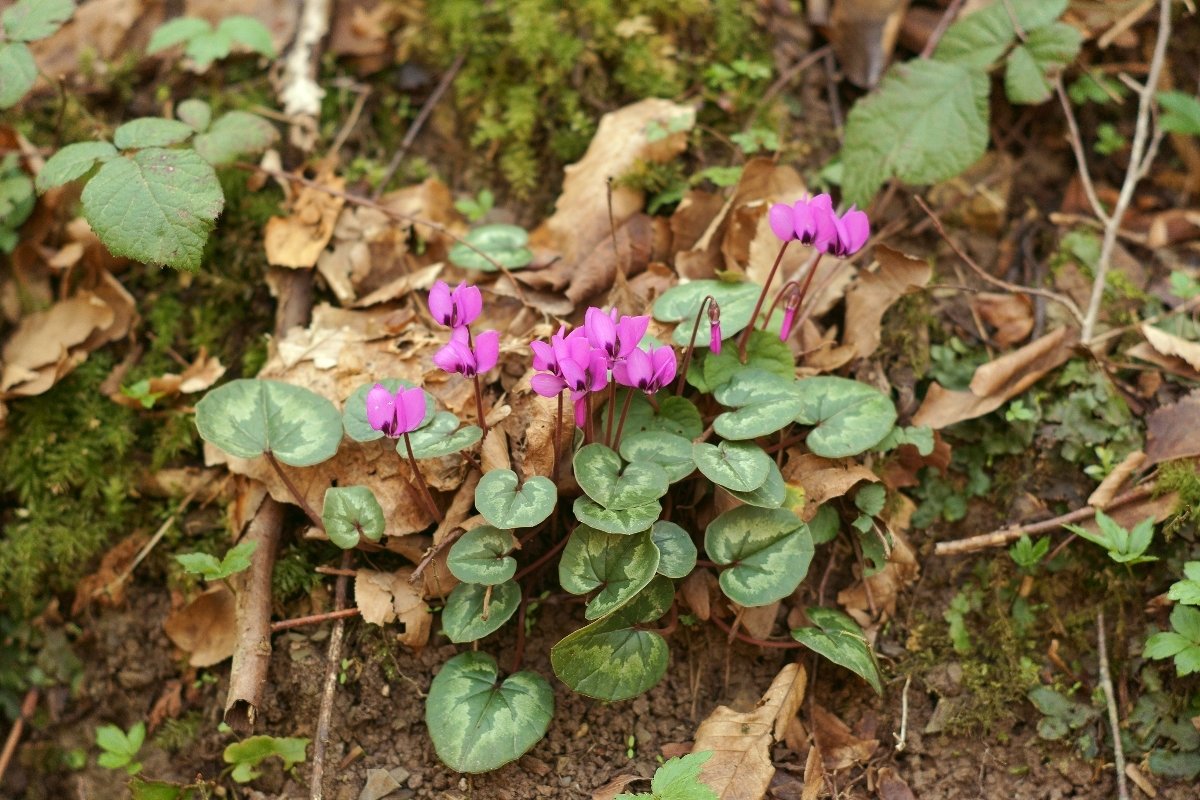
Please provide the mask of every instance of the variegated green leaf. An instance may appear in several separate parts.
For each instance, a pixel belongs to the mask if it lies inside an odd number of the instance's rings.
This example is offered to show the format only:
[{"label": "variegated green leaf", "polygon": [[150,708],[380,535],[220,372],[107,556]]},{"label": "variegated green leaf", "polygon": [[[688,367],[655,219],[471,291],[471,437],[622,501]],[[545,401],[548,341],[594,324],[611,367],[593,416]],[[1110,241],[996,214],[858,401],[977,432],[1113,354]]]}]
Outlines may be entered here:
[{"label": "variegated green leaf", "polygon": [[699,442],[693,445],[693,459],[698,469],[713,482],[733,491],[750,492],[760,487],[769,478],[771,458],[758,446],[748,442],[722,442],[717,445]]},{"label": "variegated green leaf", "polygon": [[688,381],[703,391],[716,391],[732,381],[735,376],[748,372],[765,372],[787,380],[794,379],[795,359],[790,349],[776,334],[762,330],[755,330],[751,335],[748,343],[746,364],[741,362],[737,347],[731,346],[716,355],[708,354],[703,361],[703,386],[697,381]]},{"label": "variegated green leaf", "polygon": [[477,641],[496,631],[508,621],[519,607],[521,596],[521,586],[510,580],[490,587],[474,583],[460,583],[451,592],[442,613],[442,623],[445,633],[451,642],[462,643]]},{"label": "variegated green leaf", "polygon": [[598,504],[612,511],[620,511],[653,502],[665,495],[670,484],[666,472],[652,462],[633,462],[625,464],[617,453],[602,444],[593,443],[586,445],[576,453],[573,462],[575,477],[583,491]]},{"label": "variegated green leaf", "polygon": [[271,451],[280,462],[297,467],[312,466],[335,456],[342,437],[341,415],[330,401],[302,387],[276,381],[240,378],[209,392],[196,406],[196,425],[202,438],[230,454],[242,458],[253,458]]},{"label": "variegated green leaf", "polygon": [[[452,412],[437,412],[427,424],[408,435],[416,459],[436,458],[453,454],[473,445],[482,439],[482,431],[477,425],[469,425],[459,428],[461,422]],[[397,451],[404,457],[408,454],[402,439],[397,441]],[[427,402],[433,398],[426,392]]]},{"label": "variegated green leaf", "polygon": [[598,589],[599,593],[589,602],[585,611],[585,619],[593,620],[611,612],[628,602],[652,580],[659,565],[660,556],[648,530],[632,535],[608,534],[581,524],[571,534],[559,562],[559,577],[562,588],[574,594],[583,595]]},{"label": "variegated green leaf", "polygon": [[761,486],[749,492],[743,492],[728,490],[730,494],[742,502],[756,507],[771,509],[781,508],[786,498],[786,484],[776,462],[770,461],[768,476]]},{"label": "variegated green leaf", "polygon": [[[504,224],[490,224],[475,228],[467,234],[466,239],[473,247],[460,243],[450,249],[449,258],[455,265],[468,269],[493,272],[497,269],[493,261],[498,262],[510,270],[522,268],[529,265],[533,259],[532,251],[527,248],[528,234],[524,229],[514,225]],[[483,256],[479,251],[487,254],[491,260]]]},{"label": "variegated green leaf", "polygon": [[[413,388],[414,384],[406,380],[397,378],[386,378],[381,380],[365,383],[358,387],[344,402],[342,416],[343,426],[348,437],[359,442],[374,441],[385,436],[382,432],[371,427],[366,416],[366,396],[377,383],[382,385],[394,394],[399,388]],[[425,392],[426,414],[421,427],[427,427],[434,423],[436,414],[436,402],[430,392]],[[448,412],[440,412],[449,418],[441,421],[441,428],[436,438],[440,440],[459,426],[459,419]],[[414,438],[413,443],[415,452],[417,446],[417,442]]]},{"label": "variegated green leaf", "polygon": [[556,644],[551,651],[551,661],[555,674],[573,690],[586,696],[608,701],[624,700],[645,692],[660,681],[667,667],[669,654],[666,642],[659,633],[636,628],[660,618],[672,604],[674,595],[672,583],[659,575],[637,597],[611,614],[572,633]]},{"label": "variegated green leaf", "polygon": [[625,432],[620,445],[620,455],[630,463],[655,463],[666,472],[669,482],[673,483],[685,478],[695,470],[695,464],[692,458],[692,442],[681,436],[663,431],[645,431],[632,434]]},{"label": "variegated green leaf", "polygon": [[[643,431],[660,431],[674,434],[689,440],[699,437],[703,431],[703,425],[699,411],[689,400],[675,395],[660,395],[656,398],[659,406],[657,410],[651,405],[642,392],[635,391],[629,409],[623,431],[623,437]],[[624,394],[630,390],[622,390],[618,395],[618,405],[624,404]]]},{"label": "variegated green leaf", "polygon": [[385,527],[384,513],[372,491],[367,486],[349,486],[345,487],[332,487],[326,490],[322,508],[322,522],[331,541],[340,548],[347,549],[357,546],[361,536],[373,541],[378,541],[384,533]]},{"label": "variegated green leaf", "polygon": [[[743,330],[749,322],[762,287],[752,282],[733,283],[715,280],[697,280],[671,287],[654,302],[653,313],[655,319],[665,322],[679,322],[673,334],[673,340],[677,345],[688,346],[700,307],[705,296],[712,295],[720,306],[722,335],[728,338]],[[700,328],[696,331],[695,347],[710,348],[710,328],[706,317],[702,317]]]},{"label": "variegated green leaf", "polygon": [[604,508],[586,496],[581,496],[574,501],[573,510],[576,517],[580,522],[607,533],[626,535],[634,534],[649,529],[658,518],[662,508],[661,503],[656,500],[650,503],[619,511]]},{"label": "variegated green leaf", "polygon": [[497,665],[491,656],[476,652],[467,652],[450,659],[433,679],[426,702],[426,723],[439,758],[454,770],[467,773],[479,773],[493,770],[518,758],[533,747],[547,732],[554,710],[554,693],[545,679],[530,671],[518,672],[501,682]]},{"label": "variegated green leaf", "polygon": [[794,417],[802,411],[803,403],[797,394],[794,380],[758,368],[735,372],[730,380],[714,392],[715,398],[724,406],[738,409],[717,415],[713,425],[714,431],[723,438],[729,440],[747,440],[774,433],[791,424]]},{"label": "variegated green leaf", "polygon": [[893,402],[879,390],[860,382],[834,376],[821,376],[802,379],[796,382],[796,390],[804,405],[794,421],[814,427],[805,440],[812,453],[827,458],[840,458],[859,454],[875,446],[890,433],[897,416]]},{"label": "variegated green leaf", "polygon": [[748,607],[763,606],[789,595],[806,576],[814,551],[811,534],[806,524],[788,510],[741,506],[719,516],[710,523],[705,532],[705,550],[715,563],[731,566],[720,573],[719,582],[724,593],[736,603]]},{"label": "variegated green leaf", "polygon": [[542,522],[553,512],[557,499],[557,489],[549,479],[541,476],[530,476],[520,487],[516,473],[507,469],[491,470],[480,479],[475,491],[475,503],[478,510],[488,522],[496,527],[508,529],[534,526]]},{"label": "variegated green leaf", "polygon": [[516,544],[510,531],[500,529],[490,525],[481,525],[467,532],[451,546],[447,560],[448,569],[459,581],[488,585],[498,584],[510,580],[516,573],[517,562],[510,554]]},{"label": "variegated green leaf", "polygon": [[806,609],[808,617],[817,627],[800,628],[792,631],[793,638],[813,651],[854,672],[868,682],[877,693],[882,694],[882,685],[877,662],[861,628],[847,615],[832,609],[814,607]]},{"label": "variegated green leaf", "polygon": [[668,578],[679,579],[687,577],[695,567],[698,553],[695,545],[687,531],[675,523],[667,521],[658,521],[651,529],[652,541],[659,552],[658,573]]}]

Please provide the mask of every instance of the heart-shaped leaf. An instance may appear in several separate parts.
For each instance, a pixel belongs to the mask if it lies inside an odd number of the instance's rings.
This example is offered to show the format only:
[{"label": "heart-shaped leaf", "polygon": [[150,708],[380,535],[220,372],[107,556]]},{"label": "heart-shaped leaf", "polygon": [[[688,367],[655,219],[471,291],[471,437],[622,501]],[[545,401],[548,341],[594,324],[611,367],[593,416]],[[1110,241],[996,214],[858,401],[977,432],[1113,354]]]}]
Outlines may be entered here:
[{"label": "heart-shaped leaf", "polygon": [[688,380],[695,386],[703,391],[714,391],[728,383],[737,375],[749,371],[763,371],[788,380],[794,379],[795,365],[794,356],[786,344],[769,331],[757,330],[751,333],[747,348],[747,359],[744,365],[740,360],[737,347],[730,346],[717,355],[707,354],[702,363],[703,382]]},{"label": "heart-shaped leaf", "polygon": [[860,382],[833,376],[803,378],[795,383],[797,394],[804,404],[795,421],[805,425],[815,426],[806,439],[807,446],[817,455],[828,458],[840,458],[859,454],[875,446],[890,433],[897,416],[893,403],[886,395],[874,388]]},{"label": "heart-shaped leaf", "polygon": [[695,545],[687,531],[675,523],[667,521],[659,521],[652,526],[651,534],[652,540],[660,555],[657,569],[658,573],[668,578],[679,579],[685,578],[695,567],[698,553]]},{"label": "heart-shaped leaf", "polygon": [[576,499],[573,505],[574,514],[580,522],[607,533],[626,535],[634,534],[649,529],[658,518],[662,508],[661,503],[657,500],[650,503],[619,511],[604,508],[586,496],[581,496]]},{"label": "heart-shaped leaf", "polygon": [[211,391],[196,405],[196,426],[202,438],[235,457],[254,458],[270,451],[281,462],[295,467],[312,466],[335,456],[342,437],[341,415],[330,401],[302,387],[276,381],[253,379],[238,379]]},{"label": "heart-shaped leaf", "polygon": [[466,583],[493,585],[510,580],[516,573],[517,562],[510,554],[516,544],[510,531],[499,529],[490,525],[481,525],[467,532],[451,546],[447,560],[448,568],[455,578]]},{"label": "heart-shaped leaf", "polygon": [[325,492],[322,510],[322,521],[330,540],[340,548],[349,549],[357,546],[361,536],[373,541],[378,541],[384,533],[385,527],[384,512],[372,491],[367,486],[349,486],[345,487],[331,487]]},{"label": "heart-shaped leaf", "polygon": [[632,535],[607,534],[585,525],[579,525],[573,531],[563,552],[559,565],[559,578],[563,589],[579,596],[600,589],[599,593],[589,602],[585,611],[585,619],[593,620],[611,612],[628,602],[652,580],[659,565],[660,555],[648,531]]},{"label": "heart-shaped leaf", "polygon": [[717,445],[700,442],[693,444],[693,460],[701,472],[716,484],[735,491],[747,492],[755,490],[766,481],[770,473],[771,459],[763,449],[749,442],[723,442]]},{"label": "heart-shaped leaf", "polygon": [[[342,421],[346,435],[358,442],[374,441],[385,436],[382,432],[371,427],[366,417],[366,395],[378,382],[394,394],[399,388],[413,388],[414,384],[406,380],[397,378],[388,378],[362,384],[347,398],[343,406]],[[434,422],[436,413],[436,402],[431,394],[426,391],[426,414],[421,427],[426,427]],[[458,426],[458,420],[454,416],[454,428]]]},{"label": "heart-shaped leaf", "polygon": [[478,510],[488,522],[496,527],[509,529],[535,526],[543,521],[553,512],[557,499],[557,489],[551,480],[542,476],[529,477],[520,487],[516,473],[508,469],[497,469],[489,472],[482,477],[475,490],[475,503]]},{"label": "heart-shaped leaf", "polygon": [[705,550],[716,563],[731,566],[720,573],[719,582],[724,593],[736,603],[748,607],[763,606],[785,597],[795,590],[807,573],[814,551],[811,535],[806,524],[788,510],[741,506],[719,516],[710,523],[705,532]]},{"label": "heart-shaped leaf", "polygon": [[817,626],[792,630],[792,637],[805,646],[833,662],[854,672],[868,682],[877,693],[882,694],[882,684],[876,659],[863,631],[849,616],[836,610],[818,607],[807,608],[807,616]]},{"label": "heart-shaped leaf", "polygon": [[[420,459],[436,458],[456,453],[478,442],[482,437],[482,431],[478,426],[470,425],[459,428],[460,420],[451,412],[438,412],[427,425],[409,434],[409,438],[415,458]],[[403,456],[408,456],[403,440],[398,440],[397,451]]]},{"label": "heart-shaped leaf", "polygon": [[517,226],[504,224],[493,224],[477,227],[464,238],[474,249],[462,243],[457,244],[450,249],[449,256],[450,260],[459,267],[484,271],[496,271],[498,267],[478,251],[485,253],[493,260],[512,270],[524,267],[531,263],[533,258],[532,252],[527,248],[528,234],[524,229]]},{"label": "heart-shaped leaf", "polygon": [[521,586],[510,580],[490,587],[472,583],[460,583],[451,592],[442,613],[443,630],[452,643],[466,643],[479,640],[499,629],[511,618],[518,608],[521,598]]},{"label": "heart-shaped leaf", "polygon": [[468,651],[450,659],[433,679],[426,702],[426,722],[438,756],[445,764],[459,772],[478,773],[493,770],[518,758],[529,750],[545,735],[554,711],[553,692],[548,682],[536,673],[525,671],[517,673],[500,682],[496,662],[490,655]]},{"label": "heart-shaped leaf", "polygon": [[669,482],[673,483],[685,478],[695,470],[695,464],[692,457],[692,442],[684,437],[663,431],[645,431],[631,434],[627,432],[621,437],[620,450],[621,457],[631,463],[654,463],[666,473]]},{"label": "heart-shaped leaf", "polygon": [[558,642],[551,650],[551,660],[555,674],[573,690],[586,696],[608,701],[625,700],[648,690],[661,680],[668,663],[668,645],[659,633],[635,628],[660,618],[673,603],[674,593],[671,581],[660,576],[656,578],[634,599],[611,614],[576,631]]},{"label": "heart-shaped leaf", "polygon": [[776,463],[772,460],[769,467],[768,477],[761,486],[749,492],[743,492],[728,490],[731,495],[746,504],[762,508],[773,509],[779,508],[783,505],[786,498],[787,487],[782,475]]},{"label": "heart-shaped leaf", "polygon": [[632,462],[625,465],[617,453],[602,444],[595,443],[586,445],[577,452],[573,461],[575,477],[583,491],[598,504],[612,511],[620,511],[653,502],[665,495],[670,485],[666,472],[653,462]]},{"label": "heart-shaped leaf", "polygon": [[824,544],[836,538],[841,526],[841,519],[838,513],[831,505],[826,504],[819,507],[813,517],[807,522],[815,545]]},{"label": "heart-shaped leaf", "polygon": [[[715,280],[697,280],[671,287],[655,301],[652,312],[656,320],[667,322],[679,322],[673,333],[673,340],[677,345],[688,346],[700,307],[705,296],[712,295],[720,307],[722,335],[727,339],[743,330],[748,323],[761,290],[759,285],[749,282],[734,283]],[[696,332],[695,347],[710,348],[710,328],[706,317],[702,317],[700,328]]]},{"label": "heart-shaped leaf", "polygon": [[[635,433],[645,431],[660,431],[674,434],[689,440],[699,437],[703,431],[703,424],[698,409],[687,399],[673,395],[658,395],[658,410],[651,405],[642,392],[635,392],[627,414],[626,423],[623,429],[623,438]],[[618,393],[618,404],[624,403],[624,391]]]},{"label": "heart-shaped leaf", "polygon": [[759,369],[747,369],[733,374],[729,381],[714,392],[715,397],[722,405],[738,409],[717,415],[713,425],[714,432],[728,440],[747,440],[774,433],[788,426],[803,408],[803,401],[797,396],[794,380]]}]

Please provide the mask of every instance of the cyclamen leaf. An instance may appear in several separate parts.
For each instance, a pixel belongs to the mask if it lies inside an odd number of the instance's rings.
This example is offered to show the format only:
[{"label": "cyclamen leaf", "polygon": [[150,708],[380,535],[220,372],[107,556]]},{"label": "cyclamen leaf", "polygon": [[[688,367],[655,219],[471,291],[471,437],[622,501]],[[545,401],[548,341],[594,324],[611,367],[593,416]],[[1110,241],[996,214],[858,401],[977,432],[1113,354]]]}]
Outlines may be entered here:
[{"label": "cyclamen leaf", "polygon": [[680,579],[687,577],[695,567],[698,553],[697,549],[688,532],[675,523],[667,521],[659,521],[654,524],[651,530],[652,540],[660,555],[657,569],[659,574],[669,578]]},{"label": "cyclamen leaf", "polygon": [[882,684],[876,659],[861,629],[848,615],[832,609],[815,607],[807,609],[808,618],[818,627],[792,630],[793,637],[802,644],[837,664],[851,670],[868,682],[877,693],[882,694]]},{"label": "cyclamen leaf", "polygon": [[255,458],[270,450],[282,463],[299,467],[321,463],[336,454],[342,435],[340,415],[331,402],[305,388],[277,381],[240,378],[209,392],[196,406],[196,426],[202,438],[232,455],[242,458]]},{"label": "cyclamen leaf", "polygon": [[56,32],[74,14],[75,6],[74,0],[21,0],[4,11],[1,19],[6,38],[10,41],[27,42],[46,38]]},{"label": "cyclamen leaf", "polygon": [[278,131],[269,121],[255,114],[241,111],[231,111],[220,117],[207,132],[197,135],[194,141],[194,149],[212,165],[223,165],[232,163],[242,156],[262,152],[276,142],[279,136]]},{"label": "cyclamen leaf", "polygon": [[451,573],[460,581],[488,585],[498,584],[509,580],[516,574],[517,562],[510,554],[516,544],[511,532],[488,525],[480,525],[467,532],[451,546],[446,563]]},{"label": "cyclamen leaf", "polygon": [[604,508],[586,496],[580,496],[573,503],[573,513],[581,523],[611,534],[632,535],[649,529],[658,518],[662,508],[661,503],[657,501],[619,511]]},{"label": "cyclamen leaf", "polygon": [[234,42],[242,45],[257,53],[269,57],[273,57],[277,54],[270,33],[266,26],[256,18],[244,15],[236,15],[222,19],[217,28],[217,32],[226,36]]},{"label": "cyclamen leaf", "polygon": [[544,520],[553,512],[557,498],[557,488],[549,479],[542,476],[530,476],[519,488],[516,472],[506,469],[491,470],[480,479],[475,491],[476,507],[486,520],[495,527],[508,529],[535,526]]},{"label": "cyclamen leaf", "polygon": [[190,17],[181,17],[169,21],[161,25],[153,32],[147,47],[147,54],[152,54],[181,43],[186,42],[201,34],[209,32],[213,29],[208,22],[202,19]]},{"label": "cyclamen leaf", "polygon": [[[518,226],[505,224],[492,224],[478,227],[468,233],[465,239],[474,249],[460,242],[450,249],[448,257],[456,265],[464,268],[490,272],[497,271],[494,261],[511,270],[527,266],[533,259],[533,253],[525,246],[528,240],[528,233]],[[479,251],[488,255],[493,260],[488,260]]]},{"label": "cyclamen leaf", "polygon": [[617,453],[601,444],[594,443],[583,446],[574,456],[573,465],[577,482],[587,495],[598,504],[612,511],[621,511],[656,501],[668,492],[669,482],[667,474],[662,468],[652,462],[636,462],[624,463]]},{"label": "cyclamen leaf", "polygon": [[892,430],[897,415],[893,402],[879,390],[860,382],[834,376],[821,376],[802,379],[795,383],[797,394],[803,401],[805,407],[796,418],[797,423],[816,426],[806,438],[807,445],[815,454],[828,458],[840,458],[859,454],[877,445]]},{"label": "cyclamen leaf", "polygon": [[84,175],[92,169],[97,161],[105,161],[117,155],[117,150],[110,142],[100,141],[71,143],[61,149],[48,159],[36,179],[37,190],[41,193],[74,180]]},{"label": "cyclamen leaf", "polygon": [[693,458],[697,467],[709,480],[731,490],[747,492],[755,490],[763,484],[769,476],[771,459],[762,448],[748,442],[722,442],[717,445],[700,442],[693,444]]},{"label": "cyclamen leaf", "polygon": [[778,467],[774,461],[769,461],[769,467],[768,476],[762,485],[748,492],[725,489],[735,498],[748,505],[769,509],[779,508],[785,503],[787,492],[787,486]]},{"label": "cyclamen leaf", "polygon": [[[657,399],[659,406],[656,411],[641,392],[635,392],[626,419],[626,424],[623,430],[623,438],[635,433],[646,431],[659,431],[674,434],[688,440],[698,438],[703,430],[700,413],[694,404],[682,397],[660,393]],[[618,403],[623,405],[626,390],[622,390],[618,395]]]},{"label": "cyclamen leaf", "polygon": [[678,435],[662,431],[644,431],[635,433],[625,433],[620,444],[620,454],[627,461],[632,463],[639,462],[656,464],[666,472],[669,481],[674,483],[690,475],[696,469],[692,456],[692,442]]},{"label": "cyclamen leaf", "polygon": [[942,61],[923,59],[893,66],[875,93],[857,102],[848,115],[843,150],[844,200],[866,207],[885,180],[892,176],[911,184],[935,183],[961,173],[985,153],[988,137],[988,75],[983,71]]},{"label": "cyclamen leaf", "polygon": [[356,548],[362,536],[372,541],[378,541],[385,531],[385,519],[383,510],[371,489],[365,486],[348,486],[344,487],[331,487],[325,491],[321,515],[326,532],[332,542],[342,549]]},{"label": "cyclamen leaf", "polygon": [[114,143],[116,147],[123,150],[133,148],[164,147],[182,142],[189,138],[194,132],[190,125],[180,121],[154,117],[145,117],[132,120],[121,125],[114,132]]},{"label": "cyclamen leaf", "polygon": [[147,148],[130,156],[109,160],[88,183],[82,194],[83,213],[100,239],[113,255],[129,257],[145,263],[162,263],[179,269],[196,270],[200,265],[207,238],[224,206],[224,195],[213,168],[193,151]]},{"label": "cyclamen leaf", "polygon": [[559,579],[563,589],[577,595],[582,595],[599,589],[597,595],[589,602],[585,611],[585,619],[594,620],[619,608],[638,594],[654,577],[660,561],[660,553],[647,530],[634,535],[606,534],[581,523],[571,534],[559,563]]},{"label": "cyclamen leaf", "polygon": [[806,524],[791,512],[783,509],[764,509],[751,506],[742,506],[722,514],[712,521],[705,530],[704,549],[716,564],[731,565],[720,573],[719,582],[723,592],[733,601],[743,606],[754,607],[767,605],[790,594],[806,576],[814,551],[811,534]]},{"label": "cyclamen leaf", "polygon": [[37,68],[31,52],[25,44],[20,42],[2,42],[0,46],[0,109],[8,108],[18,103],[33,86],[37,75]]},{"label": "cyclamen leaf", "polygon": [[[751,333],[747,348],[747,361],[743,365],[739,359],[737,348],[732,345],[717,355],[707,354],[702,363],[704,386],[700,386],[694,381],[688,380],[691,384],[704,391],[716,392],[731,383],[736,376],[752,372],[762,384],[761,372],[790,381],[794,377],[795,367],[794,357],[786,344],[776,335],[766,331],[756,330]],[[740,401],[720,401],[727,405],[743,405]],[[773,396],[778,400],[781,393],[775,392]]]},{"label": "cyclamen leaf", "polygon": [[[751,282],[728,282],[716,280],[698,280],[675,286],[665,292],[655,301],[652,312],[656,320],[679,323],[672,334],[673,342],[686,347],[690,341],[699,307],[705,296],[712,295],[720,307],[722,336],[729,338],[740,332],[748,325],[761,287]],[[695,346],[701,348],[710,348],[710,327],[706,318],[701,318],[700,329],[696,331]]]},{"label": "cyclamen leaf", "polygon": [[[442,613],[443,630],[452,643],[468,643],[484,638],[502,627],[519,608],[521,597],[521,587],[510,580],[490,587],[490,599],[487,586],[471,583],[461,583],[452,590]],[[488,599],[485,618],[484,598]]]}]

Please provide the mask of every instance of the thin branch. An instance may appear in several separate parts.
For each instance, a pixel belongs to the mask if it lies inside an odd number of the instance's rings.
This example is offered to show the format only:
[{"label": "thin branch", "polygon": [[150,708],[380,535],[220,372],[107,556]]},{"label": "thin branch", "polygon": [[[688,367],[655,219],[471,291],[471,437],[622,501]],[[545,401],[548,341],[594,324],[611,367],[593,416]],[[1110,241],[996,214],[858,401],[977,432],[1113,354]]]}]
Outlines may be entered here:
[{"label": "thin branch", "polygon": [[32,687],[27,692],[22,703],[20,714],[13,724],[0,755],[0,783],[2,783],[5,774],[18,745],[27,719],[31,717],[36,709],[39,696],[39,687]]},{"label": "thin branch", "polygon": [[[308,626],[319,623],[358,616],[360,612],[358,608],[348,608],[341,610],[278,621],[271,624],[271,632],[274,633],[295,628]],[[336,573],[344,577],[348,573],[355,574],[353,570],[347,570]]]},{"label": "thin branch", "polygon": [[[333,701],[338,683],[338,675],[345,629],[345,619],[340,617],[335,620],[329,642],[324,686],[313,745],[313,764],[310,779],[310,800],[323,800],[323,781],[325,752],[330,735],[329,731],[332,717]],[[344,610],[347,602],[348,584],[348,576],[342,575],[337,578],[335,593],[335,612]],[[347,570],[352,566],[353,551],[348,550],[343,553],[342,569]]]},{"label": "thin branch", "polygon": [[956,18],[966,0],[953,0],[946,9],[922,50],[919,58],[926,59],[931,58],[941,39],[950,25]]},{"label": "thin branch", "polygon": [[1125,760],[1120,733],[1120,719],[1112,683],[1107,653],[1104,612],[1102,608],[1097,614],[1097,627],[1100,680],[1105,696],[1114,747],[1114,757],[1119,800],[1130,800],[1125,771]]},{"label": "thin branch", "polygon": [[1103,225],[1107,225],[1108,219],[1108,214],[1100,201],[1094,185],[1088,165],[1082,140],[1075,116],[1060,75],[1055,77],[1055,88],[1068,125],[1069,139],[1076,162],[1084,192],[1092,208],[1093,212]]}]

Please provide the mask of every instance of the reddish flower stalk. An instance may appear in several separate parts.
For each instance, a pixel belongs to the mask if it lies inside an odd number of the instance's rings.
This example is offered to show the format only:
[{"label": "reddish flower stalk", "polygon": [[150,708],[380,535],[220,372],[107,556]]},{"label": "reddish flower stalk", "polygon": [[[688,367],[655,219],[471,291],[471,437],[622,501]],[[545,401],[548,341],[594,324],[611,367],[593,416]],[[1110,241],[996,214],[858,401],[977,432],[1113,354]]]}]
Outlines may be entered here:
[{"label": "reddish flower stalk", "polygon": [[720,351],[721,335],[719,317],[719,307],[712,295],[705,295],[698,309],[692,333],[689,338],[689,342],[684,354],[675,394],[681,395],[686,382],[686,375],[693,357],[695,342],[701,319],[707,304],[709,310],[710,324],[710,351],[717,355]]},{"label": "reddish flower stalk", "polygon": [[444,516],[434,500],[419,468],[412,449],[408,432],[404,432],[402,436],[405,446],[410,466],[423,501],[434,518],[439,524],[444,520]]},{"label": "reddish flower stalk", "polygon": [[755,325],[770,286],[774,278],[790,240],[784,240],[758,298],[750,319],[739,340],[738,347],[738,353],[739,361],[744,364],[747,357],[747,348],[750,335]]}]

